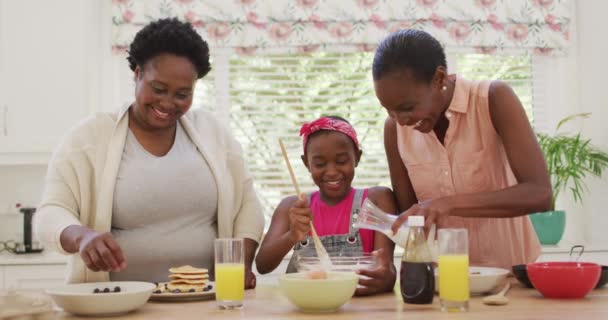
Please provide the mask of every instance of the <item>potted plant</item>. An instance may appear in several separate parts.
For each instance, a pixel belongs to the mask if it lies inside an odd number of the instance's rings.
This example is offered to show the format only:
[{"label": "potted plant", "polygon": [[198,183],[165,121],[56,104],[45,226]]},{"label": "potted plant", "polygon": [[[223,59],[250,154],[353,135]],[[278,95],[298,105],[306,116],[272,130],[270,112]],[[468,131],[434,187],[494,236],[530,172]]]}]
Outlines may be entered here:
[{"label": "potted plant", "polygon": [[537,134],[540,146],[544,154],[551,180],[553,195],[553,211],[549,211],[530,215],[531,220],[541,243],[554,245],[560,241],[565,229],[565,212],[561,210],[555,210],[555,201],[560,193],[569,191],[575,202],[582,202],[582,196],[586,188],[584,178],[588,175],[600,177],[608,165],[608,153],[591,145],[590,140],[582,138],[580,134],[572,135],[559,133],[560,127],[571,120],[578,118],[588,118],[591,113],[583,113],[569,116],[561,120],[558,124],[554,135]]}]

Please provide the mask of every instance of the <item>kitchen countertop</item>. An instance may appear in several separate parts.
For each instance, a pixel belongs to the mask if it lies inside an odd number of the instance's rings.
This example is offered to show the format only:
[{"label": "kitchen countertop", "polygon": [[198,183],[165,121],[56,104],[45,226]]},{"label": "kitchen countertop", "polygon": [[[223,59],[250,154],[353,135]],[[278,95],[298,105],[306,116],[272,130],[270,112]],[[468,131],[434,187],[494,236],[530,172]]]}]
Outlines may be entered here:
[{"label": "kitchen countertop", "polygon": [[67,256],[66,256],[54,251],[46,250],[40,253],[16,254],[5,252],[0,253],[0,266],[11,265],[33,265],[56,264],[67,264]]},{"label": "kitchen countertop", "polygon": [[[181,303],[169,302],[150,302],[137,311],[124,315],[115,317],[111,319],[153,320],[158,319],[196,319],[200,318],[223,319],[361,319],[369,320],[390,319],[539,319],[580,319],[591,320],[608,318],[608,287],[592,291],[585,299],[573,300],[557,300],[545,299],[535,290],[521,288],[512,278],[514,285],[508,295],[510,302],[507,306],[487,306],[482,304],[481,297],[471,297],[469,313],[451,314],[441,312],[437,295],[432,305],[407,305],[403,303],[400,295],[390,293],[368,297],[355,297],[337,312],[328,314],[309,314],[298,312],[281,293],[276,283],[259,285],[255,290],[247,290],[245,298],[245,307],[241,310],[219,310],[214,301],[185,302]],[[81,318],[62,313],[59,319],[93,319],[89,317]]]}]

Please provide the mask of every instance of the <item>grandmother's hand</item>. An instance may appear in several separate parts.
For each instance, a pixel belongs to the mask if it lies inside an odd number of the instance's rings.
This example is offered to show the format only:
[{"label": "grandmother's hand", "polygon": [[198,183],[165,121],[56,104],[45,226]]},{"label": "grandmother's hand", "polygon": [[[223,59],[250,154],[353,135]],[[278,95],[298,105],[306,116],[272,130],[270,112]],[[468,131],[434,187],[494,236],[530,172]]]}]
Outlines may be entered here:
[{"label": "grandmother's hand", "polygon": [[93,271],[110,271],[119,272],[127,267],[126,259],[120,247],[113,238],[112,234],[108,232],[104,233],[100,233],[90,230],[81,238],[79,245],[79,253],[86,266]]},{"label": "grandmother's hand", "polygon": [[448,197],[443,197],[445,198],[430,199],[417,204],[412,205],[409,209],[402,213],[400,215],[396,220],[391,227],[392,231],[396,233],[401,225],[406,222],[408,217],[414,215],[420,215],[425,216],[425,228],[429,228],[435,222],[442,217],[449,216],[452,209],[452,207]]}]

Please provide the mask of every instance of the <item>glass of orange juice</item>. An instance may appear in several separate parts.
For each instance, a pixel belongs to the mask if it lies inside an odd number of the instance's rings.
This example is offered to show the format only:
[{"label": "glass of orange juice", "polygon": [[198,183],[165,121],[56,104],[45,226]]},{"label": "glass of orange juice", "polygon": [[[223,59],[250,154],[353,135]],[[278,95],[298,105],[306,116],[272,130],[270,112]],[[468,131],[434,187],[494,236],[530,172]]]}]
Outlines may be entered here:
[{"label": "glass of orange juice", "polygon": [[459,312],[468,311],[469,305],[469,267],[468,244],[468,234],[467,229],[438,229],[438,235],[439,249],[438,266],[439,272],[438,276],[439,286],[439,294],[442,311],[455,312]]},{"label": "glass of orange juice", "polygon": [[216,300],[220,309],[239,309],[243,307],[245,277],[244,254],[243,239],[223,238],[214,240],[215,266],[215,278]]}]

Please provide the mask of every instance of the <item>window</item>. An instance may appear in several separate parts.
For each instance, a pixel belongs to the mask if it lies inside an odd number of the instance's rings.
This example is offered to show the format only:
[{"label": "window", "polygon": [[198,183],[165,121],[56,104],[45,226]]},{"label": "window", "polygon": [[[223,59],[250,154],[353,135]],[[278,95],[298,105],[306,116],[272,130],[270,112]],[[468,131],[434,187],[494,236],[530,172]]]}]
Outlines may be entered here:
[{"label": "window", "polygon": [[282,138],[288,150],[288,154],[302,191],[311,191],[315,188],[309,174],[299,158],[303,152],[298,130],[303,123],[324,115],[337,115],[345,118],[355,127],[364,153],[357,170],[353,185],[363,187],[389,183],[383,146],[382,131],[385,115],[375,98],[369,67],[373,53],[344,53],[338,54],[317,53],[304,55],[272,55],[249,57],[233,57],[230,61],[230,95],[231,101],[230,124],[237,138],[241,143],[255,179],[256,186],[268,218],[282,198],[295,193],[278,144],[278,138]]},{"label": "window", "polygon": [[215,78],[216,70],[213,59],[211,59],[211,63],[212,69],[203,79],[198,80],[193,95],[193,101],[192,108],[202,108],[206,110],[211,112],[218,113],[219,105],[219,99],[217,98]]},{"label": "window", "polygon": [[[268,220],[281,199],[295,193],[285,164],[280,152],[278,138],[282,138],[286,145],[290,159],[302,191],[311,191],[315,189],[309,174],[301,162],[302,146],[299,131],[301,124],[323,115],[336,115],[346,118],[357,131],[364,152],[352,185],[359,187],[381,185],[390,186],[383,144],[383,126],[386,113],[380,106],[375,96],[370,71],[373,53],[367,52],[351,53],[319,53],[292,55],[269,55],[241,56],[224,53],[214,56],[213,71],[198,83],[193,107],[207,107],[224,117],[244,150],[249,168],[255,178],[255,186],[264,208],[264,213]],[[518,95],[532,122],[534,120],[532,58],[528,55],[489,55],[456,53],[448,57],[455,66],[456,72],[469,79],[500,79],[510,84]]]},{"label": "window", "polygon": [[531,56],[527,54],[513,55],[496,55],[474,54],[458,54],[456,57],[456,67],[457,73],[465,78],[472,80],[479,80],[498,79],[504,81],[510,85],[519,98],[531,122],[534,123],[534,118],[532,92],[532,69]]}]

